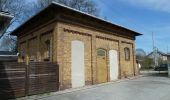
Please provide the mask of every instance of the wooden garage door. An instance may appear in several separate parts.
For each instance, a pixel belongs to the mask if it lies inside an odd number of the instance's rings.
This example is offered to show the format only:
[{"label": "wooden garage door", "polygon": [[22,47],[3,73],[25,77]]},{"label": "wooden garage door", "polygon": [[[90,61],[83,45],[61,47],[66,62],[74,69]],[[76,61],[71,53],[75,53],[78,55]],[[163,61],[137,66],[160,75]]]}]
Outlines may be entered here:
[{"label": "wooden garage door", "polygon": [[97,79],[98,83],[102,83],[107,82],[107,61],[106,63],[107,59],[106,54],[106,50],[102,49],[98,49],[97,52]]}]

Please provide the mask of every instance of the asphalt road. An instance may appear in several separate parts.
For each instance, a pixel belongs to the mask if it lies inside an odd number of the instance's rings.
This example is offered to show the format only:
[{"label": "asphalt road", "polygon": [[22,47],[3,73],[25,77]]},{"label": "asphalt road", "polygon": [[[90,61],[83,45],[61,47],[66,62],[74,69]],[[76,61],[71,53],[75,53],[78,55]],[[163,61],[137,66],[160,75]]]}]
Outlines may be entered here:
[{"label": "asphalt road", "polygon": [[41,98],[41,100],[170,100],[170,78],[169,78],[163,75],[165,74],[160,75],[152,73],[142,77],[140,77],[136,79],[123,81],[100,86],[93,88],[77,91],[71,93],[59,94],[54,95],[47,97]]}]

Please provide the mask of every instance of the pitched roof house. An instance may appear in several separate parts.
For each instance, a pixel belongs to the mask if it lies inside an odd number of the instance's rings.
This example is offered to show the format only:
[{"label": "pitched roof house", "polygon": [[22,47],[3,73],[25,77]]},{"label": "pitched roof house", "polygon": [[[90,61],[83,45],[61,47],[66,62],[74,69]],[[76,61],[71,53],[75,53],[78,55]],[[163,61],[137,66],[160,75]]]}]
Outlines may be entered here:
[{"label": "pitched roof house", "polygon": [[168,54],[165,53],[158,50],[157,50],[154,55],[154,52],[152,52],[147,55],[149,58],[154,58],[155,55],[156,57],[162,59],[160,60],[167,61],[168,59]]},{"label": "pitched roof house", "polygon": [[76,10],[53,2],[53,3],[38,13],[23,24],[10,34],[18,36],[18,50],[20,54],[18,61],[27,63],[31,61],[40,62],[46,61],[57,62],[59,66],[60,70],[59,76],[60,84],[60,89],[80,87],[87,85],[99,84],[123,78],[130,77],[137,75],[136,67],[135,50],[135,42],[136,36],[142,35],[139,33],[134,31],[112,23],[96,17]]}]

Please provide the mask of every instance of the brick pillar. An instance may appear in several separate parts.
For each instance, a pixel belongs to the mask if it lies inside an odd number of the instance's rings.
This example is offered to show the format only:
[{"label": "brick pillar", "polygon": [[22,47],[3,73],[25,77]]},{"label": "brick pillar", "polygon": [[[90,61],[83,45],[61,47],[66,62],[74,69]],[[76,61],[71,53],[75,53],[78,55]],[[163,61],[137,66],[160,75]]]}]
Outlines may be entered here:
[{"label": "brick pillar", "polygon": [[96,35],[92,35],[92,80],[93,84],[97,84],[97,77],[96,74],[97,76],[96,72],[97,68],[96,70]]},{"label": "brick pillar", "polygon": [[119,63],[119,78],[120,80],[122,76],[121,75],[121,68],[122,70],[121,65],[121,41],[119,39],[118,46],[118,51]]},{"label": "brick pillar", "polygon": [[52,33],[52,61],[58,64],[59,70],[59,90],[61,90],[63,84],[62,71],[63,71],[62,68],[62,57],[61,54],[62,56],[62,52],[61,48],[59,48],[61,44],[60,40],[61,41],[61,39],[59,37],[60,33],[61,34],[58,29],[58,21],[54,27],[54,31]]},{"label": "brick pillar", "polygon": [[59,84],[60,86],[59,87],[60,91],[63,87],[63,63],[62,65],[63,61],[63,56],[62,58],[63,52],[63,48],[62,43],[63,39],[62,38],[62,34],[60,30],[59,32],[58,22],[55,26],[53,34],[53,62],[57,62],[59,66]]},{"label": "brick pillar", "polygon": [[[55,47],[54,45],[55,50],[53,51],[56,53],[54,53],[57,58],[54,59],[56,59],[59,66],[59,74],[60,90],[71,88],[71,79],[69,80],[64,80],[64,78],[66,78],[67,73],[66,73],[63,71],[67,68],[64,69],[65,65],[64,67],[64,59],[65,61],[64,56],[64,44],[65,46],[64,41],[64,32],[65,34],[63,27],[58,23],[55,28],[56,28],[56,31],[53,33],[55,34],[54,39]],[[56,45],[57,43],[57,47]]]},{"label": "brick pillar", "polygon": [[133,56],[133,62],[134,72],[134,76],[138,75],[139,74],[139,70],[136,65],[136,56],[135,47],[135,43],[132,44]]}]

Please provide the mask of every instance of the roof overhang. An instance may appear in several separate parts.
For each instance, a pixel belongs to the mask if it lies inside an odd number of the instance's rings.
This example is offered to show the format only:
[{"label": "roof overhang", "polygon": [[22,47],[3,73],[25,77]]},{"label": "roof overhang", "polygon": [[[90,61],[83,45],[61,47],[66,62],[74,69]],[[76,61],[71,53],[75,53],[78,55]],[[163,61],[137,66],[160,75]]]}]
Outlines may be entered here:
[{"label": "roof overhang", "polygon": [[[63,5],[53,2],[54,3],[52,3],[48,6],[32,17],[24,23],[17,28],[12,32],[11,31],[11,35],[15,35],[18,36],[21,32],[22,34],[22,29],[26,29],[28,25],[29,26],[33,26],[30,24],[35,23],[38,21],[36,20],[41,20],[41,18],[45,17],[54,16],[49,18],[53,18],[58,14],[54,14],[59,12],[63,13],[62,11],[68,12],[71,13],[71,17],[72,16],[76,15],[83,16],[83,19],[89,19],[89,21],[91,21],[92,23],[92,21],[101,23],[101,25],[106,25],[105,27],[106,29],[108,25],[109,26],[111,30],[112,27],[119,29],[121,31],[125,31],[125,33],[128,32],[126,33],[130,33],[135,36],[138,36],[143,35],[139,33],[124,27],[117,25],[105,20],[94,16],[83,12],[79,11]],[[88,22],[87,20],[86,22]]]},{"label": "roof overhang", "polygon": [[4,33],[9,25],[10,21],[12,20],[13,16],[8,13],[4,12],[0,12],[0,35],[4,34]]}]

